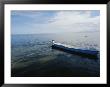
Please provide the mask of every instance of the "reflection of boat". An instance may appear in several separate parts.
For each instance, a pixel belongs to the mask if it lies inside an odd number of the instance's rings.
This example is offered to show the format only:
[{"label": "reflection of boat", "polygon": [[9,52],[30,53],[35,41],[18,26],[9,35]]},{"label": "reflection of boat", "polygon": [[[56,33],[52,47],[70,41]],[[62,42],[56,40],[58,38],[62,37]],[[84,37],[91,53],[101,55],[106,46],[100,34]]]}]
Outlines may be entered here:
[{"label": "reflection of boat", "polygon": [[79,55],[88,57],[92,57],[96,58],[98,53],[100,52],[98,51],[89,50],[81,49],[74,48],[71,46],[59,43],[56,43],[53,39],[52,41],[52,47],[53,49],[57,49],[70,53]]}]

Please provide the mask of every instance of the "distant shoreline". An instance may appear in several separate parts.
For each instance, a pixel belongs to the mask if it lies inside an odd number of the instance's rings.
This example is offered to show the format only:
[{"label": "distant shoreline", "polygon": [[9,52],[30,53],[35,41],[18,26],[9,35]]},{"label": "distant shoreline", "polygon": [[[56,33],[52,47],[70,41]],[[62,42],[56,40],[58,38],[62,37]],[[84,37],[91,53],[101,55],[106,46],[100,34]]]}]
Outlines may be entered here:
[{"label": "distant shoreline", "polygon": [[41,35],[53,34],[60,34],[73,33],[88,33],[95,32],[99,32],[100,34],[100,31],[85,31],[81,32],[65,32],[53,33],[37,33],[25,34],[10,34],[13,35],[40,35],[43,34]]}]

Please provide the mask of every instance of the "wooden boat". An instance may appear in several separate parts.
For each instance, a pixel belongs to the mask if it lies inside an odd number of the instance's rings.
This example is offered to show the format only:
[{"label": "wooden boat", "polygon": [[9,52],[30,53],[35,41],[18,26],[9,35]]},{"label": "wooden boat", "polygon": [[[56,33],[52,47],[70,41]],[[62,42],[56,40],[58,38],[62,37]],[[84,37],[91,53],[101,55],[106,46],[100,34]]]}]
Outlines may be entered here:
[{"label": "wooden boat", "polygon": [[55,49],[61,50],[69,53],[76,54],[82,56],[91,57],[89,58],[93,57],[91,58],[97,58],[97,54],[98,56],[99,51],[93,50],[88,50],[75,48],[70,47],[70,46],[59,43],[55,43],[54,39],[53,41],[52,39],[52,48]]}]

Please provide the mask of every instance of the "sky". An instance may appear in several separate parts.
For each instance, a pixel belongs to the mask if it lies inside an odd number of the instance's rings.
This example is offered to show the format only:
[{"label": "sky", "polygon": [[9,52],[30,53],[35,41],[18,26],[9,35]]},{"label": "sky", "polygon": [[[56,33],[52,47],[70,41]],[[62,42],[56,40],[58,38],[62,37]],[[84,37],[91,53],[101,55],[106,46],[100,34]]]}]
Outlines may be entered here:
[{"label": "sky", "polygon": [[52,11],[40,11],[32,10],[28,11],[24,10],[14,10],[12,11],[11,12],[11,34],[33,34],[50,33],[55,33],[72,32],[89,32],[94,31],[92,32],[100,31],[100,11],[98,10],[70,10],[54,11],[56,10]]}]

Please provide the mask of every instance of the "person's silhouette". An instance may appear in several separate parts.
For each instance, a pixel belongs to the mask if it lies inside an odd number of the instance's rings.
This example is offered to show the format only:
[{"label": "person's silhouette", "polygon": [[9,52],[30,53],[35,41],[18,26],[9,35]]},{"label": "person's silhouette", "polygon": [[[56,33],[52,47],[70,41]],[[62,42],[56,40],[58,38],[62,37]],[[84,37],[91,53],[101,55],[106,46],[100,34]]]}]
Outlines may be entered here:
[{"label": "person's silhouette", "polygon": [[52,41],[52,45],[54,45],[55,41],[53,39]]}]

